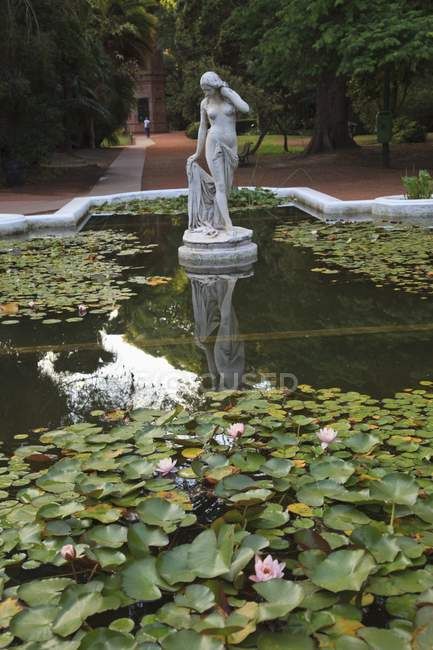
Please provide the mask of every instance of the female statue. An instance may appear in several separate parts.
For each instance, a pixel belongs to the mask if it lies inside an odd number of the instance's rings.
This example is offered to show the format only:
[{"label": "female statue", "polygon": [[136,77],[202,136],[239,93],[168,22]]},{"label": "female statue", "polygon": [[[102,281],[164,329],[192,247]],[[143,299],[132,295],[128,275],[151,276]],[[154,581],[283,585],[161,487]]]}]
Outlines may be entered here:
[{"label": "female statue", "polygon": [[[234,172],[238,164],[236,128],[236,112],[249,113],[249,105],[214,72],[207,72],[201,77],[200,84],[205,96],[201,103],[200,125],[196,151],[187,161],[187,171],[189,187],[188,207],[189,223],[189,230],[203,233],[209,236],[216,236],[218,230],[229,231],[233,228],[228,209],[228,195],[232,186]],[[206,159],[211,175],[204,171],[196,162],[205,150]]]}]

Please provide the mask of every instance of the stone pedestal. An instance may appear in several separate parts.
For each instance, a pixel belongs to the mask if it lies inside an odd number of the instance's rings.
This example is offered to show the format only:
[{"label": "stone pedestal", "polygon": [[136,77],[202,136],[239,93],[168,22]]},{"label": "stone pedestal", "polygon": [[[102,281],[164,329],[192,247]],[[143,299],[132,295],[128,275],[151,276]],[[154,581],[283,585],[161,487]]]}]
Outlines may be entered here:
[{"label": "stone pedestal", "polygon": [[191,272],[197,271],[202,273],[212,269],[213,274],[222,273],[229,273],[233,269],[250,269],[257,259],[257,246],[252,240],[253,231],[239,226],[229,231],[218,231],[214,237],[195,231],[184,231],[183,244],[179,249],[179,263]]}]

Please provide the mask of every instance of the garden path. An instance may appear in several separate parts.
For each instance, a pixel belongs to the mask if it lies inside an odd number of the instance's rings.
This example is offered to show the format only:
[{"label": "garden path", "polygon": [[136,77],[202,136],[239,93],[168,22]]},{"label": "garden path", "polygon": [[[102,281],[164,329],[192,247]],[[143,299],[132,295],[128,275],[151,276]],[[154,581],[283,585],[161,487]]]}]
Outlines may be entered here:
[{"label": "garden path", "polygon": [[59,155],[58,168],[68,169],[67,176],[63,173],[61,177],[50,180],[43,180],[39,183],[27,184],[21,188],[0,190],[0,213],[21,214],[28,215],[54,212],[77,196],[91,196],[133,191],[140,191],[145,157],[145,149],[153,144],[153,140],[147,138],[143,135],[136,135],[134,144],[126,147],[79,151],[73,156],[65,160]]},{"label": "garden path", "polygon": [[[17,190],[0,190],[0,213],[31,214],[49,213],[59,209],[75,197],[154,189],[179,188],[186,187],[185,160],[195,149],[195,141],[188,139],[182,131],[155,135],[148,139],[143,135],[135,135],[135,144],[124,148],[111,148],[77,153],[77,159],[86,155],[88,165],[71,168],[66,176],[27,185]],[[235,180],[238,185],[256,185],[282,187],[293,186],[306,186],[341,199],[369,199],[402,192],[401,176],[413,170],[422,168],[431,169],[432,143],[428,142],[423,144],[397,145],[392,146],[393,169],[382,170],[380,148],[376,145],[368,145],[354,151],[305,157],[298,155],[258,155],[253,163],[237,170]]]},{"label": "garden path", "polygon": [[[385,170],[381,166],[381,151],[379,145],[368,145],[354,151],[305,157],[301,155],[259,155],[249,166],[239,168],[235,175],[235,182],[239,185],[254,185],[280,187],[301,186],[317,190],[338,198],[347,200],[376,198],[383,195],[402,194],[401,176],[415,169],[424,168],[431,169],[432,162],[432,143],[428,142],[423,144],[397,145],[392,146],[393,168]],[[196,142],[188,138],[181,132],[153,135],[155,146],[150,149],[147,155],[143,179],[143,190],[186,187],[185,160],[195,149]]]}]

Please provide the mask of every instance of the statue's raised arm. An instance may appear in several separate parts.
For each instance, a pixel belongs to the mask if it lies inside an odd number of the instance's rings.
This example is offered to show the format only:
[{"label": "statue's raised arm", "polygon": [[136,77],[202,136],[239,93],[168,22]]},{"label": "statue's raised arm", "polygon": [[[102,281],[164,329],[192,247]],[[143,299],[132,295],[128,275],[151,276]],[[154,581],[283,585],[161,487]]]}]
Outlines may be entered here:
[{"label": "statue's raised arm", "polygon": [[226,99],[233,104],[237,111],[244,113],[249,113],[250,109],[249,105],[241,98],[239,94],[232,89],[227,85],[221,86],[221,95]]},{"label": "statue's raised arm", "polygon": [[[236,112],[249,113],[249,105],[214,72],[207,72],[201,77],[200,84],[205,96],[201,103],[200,123],[196,151],[187,161],[187,171],[189,186],[188,215],[189,214],[189,231],[202,232],[209,236],[216,236],[218,230],[231,231],[233,227],[228,210],[228,195],[232,186],[234,172],[238,165],[236,125]],[[204,151],[210,175],[198,165],[197,161]]]}]

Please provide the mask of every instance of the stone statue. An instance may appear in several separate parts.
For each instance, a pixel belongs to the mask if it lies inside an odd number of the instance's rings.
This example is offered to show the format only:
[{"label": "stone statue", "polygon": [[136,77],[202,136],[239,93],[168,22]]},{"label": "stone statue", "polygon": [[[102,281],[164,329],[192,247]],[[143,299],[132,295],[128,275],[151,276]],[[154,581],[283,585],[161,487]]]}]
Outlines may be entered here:
[{"label": "stone statue", "polygon": [[[249,113],[249,105],[214,72],[207,72],[201,77],[200,84],[205,96],[201,103],[201,113],[196,152],[187,161],[187,172],[189,188],[188,207],[189,224],[188,231],[201,233],[209,237],[216,237],[219,231],[231,232],[233,227],[228,208],[228,195],[232,186],[234,172],[238,164],[236,128],[236,112]],[[211,176],[196,162],[204,151]]]}]

